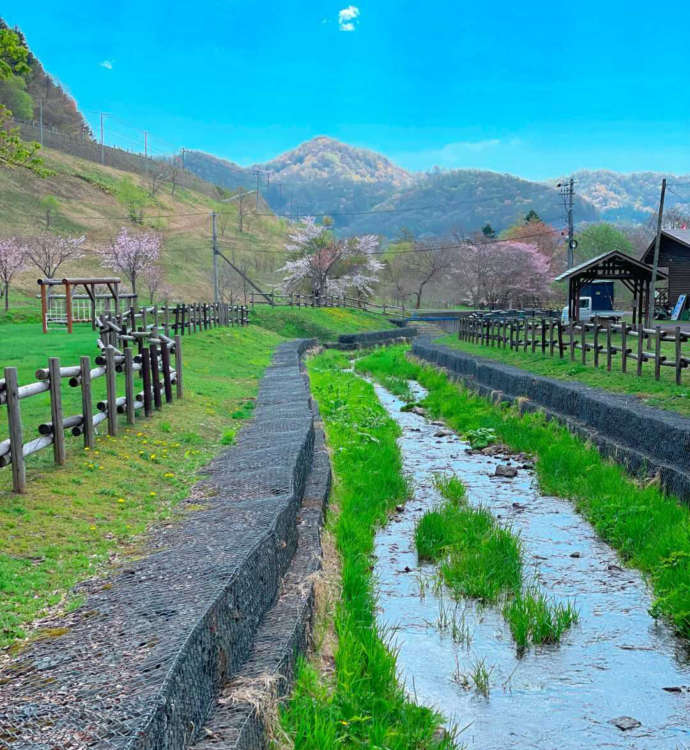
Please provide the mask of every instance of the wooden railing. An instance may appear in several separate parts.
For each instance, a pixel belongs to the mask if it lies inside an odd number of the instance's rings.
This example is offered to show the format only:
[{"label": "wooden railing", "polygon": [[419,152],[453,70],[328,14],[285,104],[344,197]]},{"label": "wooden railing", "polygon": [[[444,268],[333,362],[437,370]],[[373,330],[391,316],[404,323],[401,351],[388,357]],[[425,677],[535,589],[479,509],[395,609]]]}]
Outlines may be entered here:
[{"label": "wooden railing", "polygon": [[[0,405],[6,405],[9,437],[0,441],[0,468],[11,466],[14,492],[24,492],[26,488],[26,457],[52,446],[55,465],[63,465],[66,459],[65,436],[82,436],[85,448],[93,448],[97,426],[106,421],[109,435],[118,435],[118,415],[125,415],[127,424],[134,424],[138,414],[148,417],[164,403],[172,403],[174,391],[178,399],[183,397],[182,337],[218,326],[246,325],[248,321],[247,307],[200,303],[171,306],[132,308],[117,314],[104,314],[95,319],[100,332],[97,343],[100,351],[93,364],[89,356],[82,356],[78,365],[62,366],[58,357],[49,357],[47,367],[36,370],[36,382],[19,385],[16,367],[6,367],[0,382]],[[50,419],[38,425],[38,436],[26,441],[21,406],[23,400],[48,392],[50,401]],[[62,394],[63,379],[81,391],[81,409],[79,414],[64,415]],[[105,398],[94,401],[93,382],[105,378]]]},{"label": "wooden railing", "polygon": [[250,298],[250,304],[253,308],[257,304],[270,304],[275,306],[341,308],[359,309],[364,311],[380,313],[386,315],[396,314],[404,317],[406,313],[406,307],[386,303],[378,304],[365,299],[344,296],[328,295],[314,295],[269,293],[262,295],[251,293]]},{"label": "wooden railing", "polygon": [[572,361],[580,360],[583,365],[589,361],[594,367],[605,366],[608,371],[612,371],[614,359],[619,364],[622,372],[633,372],[638,376],[643,374],[643,365],[650,362],[656,380],[660,380],[662,367],[673,368],[676,384],[681,384],[682,371],[690,365],[690,353],[683,353],[683,345],[690,340],[690,334],[682,331],[678,325],[672,330],[631,325],[625,322],[615,323],[604,319],[581,323],[575,322],[564,324],[559,320],[551,318],[529,319],[496,319],[467,316],[460,319],[459,340],[516,351],[530,351],[562,358],[569,356]]}]

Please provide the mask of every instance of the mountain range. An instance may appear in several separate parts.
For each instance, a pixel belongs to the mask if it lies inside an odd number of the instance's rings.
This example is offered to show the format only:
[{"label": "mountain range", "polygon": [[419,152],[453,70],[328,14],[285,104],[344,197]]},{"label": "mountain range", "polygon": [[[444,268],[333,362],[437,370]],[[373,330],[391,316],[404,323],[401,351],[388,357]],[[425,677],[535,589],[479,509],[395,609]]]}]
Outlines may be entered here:
[{"label": "mountain range", "polygon": [[[471,233],[489,224],[497,231],[507,228],[533,210],[545,221],[559,227],[566,225],[566,213],[556,180],[537,182],[489,171],[461,169],[423,173],[408,172],[376,152],[354,147],[325,136],[319,136],[267,162],[246,167],[197,151],[185,152],[185,166],[203,178],[228,188],[256,189],[258,175],[262,197],[275,212],[289,216],[312,215],[333,217],[336,228],[345,233],[373,232],[393,237],[406,230],[420,237],[446,234],[452,231]],[[576,192],[574,214],[577,225],[604,220],[625,224],[644,223],[657,208],[661,174],[647,172],[624,174],[603,170],[580,170],[574,175]],[[668,204],[686,212],[690,211],[690,190],[684,198],[675,194]],[[679,183],[690,178],[678,177]]]}]

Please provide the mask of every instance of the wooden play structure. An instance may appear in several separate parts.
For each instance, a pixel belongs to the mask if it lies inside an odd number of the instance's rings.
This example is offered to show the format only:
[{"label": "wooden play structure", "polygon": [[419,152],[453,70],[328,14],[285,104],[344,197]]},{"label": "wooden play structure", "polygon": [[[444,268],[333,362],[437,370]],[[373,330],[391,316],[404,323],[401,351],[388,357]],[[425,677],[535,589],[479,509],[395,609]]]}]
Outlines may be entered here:
[{"label": "wooden play structure", "polygon": [[[68,333],[73,332],[73,323],[90,322],[94,331],[96,327],[96,319],[99,314],[105,312],[117,315],[120,311],[121,300],[127,307],[136,306],[137,295],[132,293],[120,293],[121,280],[117,277],[105,278],[88,277],[84,278],[39,279],[43,332],[47,333],[49,324],[66,325]],[[56,287],[63,287],[64,291],[56,293],[52,290]],[[82,286],[85,293],[76,292]]]}]

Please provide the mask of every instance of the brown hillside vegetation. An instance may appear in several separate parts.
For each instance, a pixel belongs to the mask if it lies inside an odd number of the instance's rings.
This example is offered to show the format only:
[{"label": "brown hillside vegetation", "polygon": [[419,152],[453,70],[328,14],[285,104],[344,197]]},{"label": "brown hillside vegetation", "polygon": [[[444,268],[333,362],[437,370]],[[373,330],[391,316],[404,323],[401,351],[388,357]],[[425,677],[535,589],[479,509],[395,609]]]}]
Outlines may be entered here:
[{"label": "brown hillside vegetation", "polygon": [[[63,266],[57,275],[112,274],[100,262],[96,249],[110,242],[121,228],[154,230],[163,236],[162,264],[163,286],[161,292],[180,299],[209,299],[212,295],[210,214],[214,209],[218,214],[219,248],[251,276],[266,285],[278,281],[275,271],[282,263],[281,253],[287,224],[271,215],[261,202],[256,213],[254,197],[244,196],[242,203],[242,229],[241,233],[238,202],[229,191],[218,190],[218,201],[202,193],[166,183],[155,184],[151,178],[103,166],[47,149],[42,152],[45,164],[55,174],[43,179],[23,170],[0,170],[0,215],[3,219],[0,234],[28,237],[45,230],[49,221],[51,231],[63,234],[86,235],[86,258]],[[21,272],[14,283],[15,291],[32,298],[36,293],[37,268]],[[226,266],[220,274],[223,296],[244,291],[241,279]],[[54,204],[47,217],[46,202]]]}]

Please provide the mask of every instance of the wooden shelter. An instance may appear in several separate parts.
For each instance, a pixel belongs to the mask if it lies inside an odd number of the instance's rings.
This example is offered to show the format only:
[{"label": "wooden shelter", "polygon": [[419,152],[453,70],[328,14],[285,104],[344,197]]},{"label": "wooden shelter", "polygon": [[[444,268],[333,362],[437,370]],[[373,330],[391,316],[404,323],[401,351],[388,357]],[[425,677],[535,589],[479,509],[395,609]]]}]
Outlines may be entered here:
[{"label": "wooden shelter", "polygon": [[[690,229],[664,229],[661,233],[658,266],[666,271],[668,279],[666,303],[672,307],[676,302],[680,294],[690,295]],[[644,263],[653,264],[656,237],[654,238],[640,260]]]},{"label": "wooden shelter", "polygon": [[[556,281],[569,281],[568,303],[569,307],[569,319],[573,321],[579,320],[580,298],[583,286],[599,280],[619,281],[633,293],[633,324],[643,323],[649,307],[649,297],[652,272],[651,266],[619,251],[611,251],[595,257],[576,266],[556,277]],[[666,274],[660,271],[656,277],[662,280],[666,278]]]},{"label": "wooden shelter", "polygon": [[[44,334],[48,332],[49,312],[49,301],[51,297],[64,299],[64,320],[60,320],[66,324],[68,333],[73,333],[73,322],[83,322],[90,321],[95,329],[97,310],[97,304],[100,299],[107,302],[112,301],[113,311],[116,315],[119,311],[119,305],[121,297],[136,298],[136,295],[121,295],[119,289],[121,281],[118,277],[106,278],[91,278],[39,279],[42,314],[42,324]],[[80,316],[75,318],[73,307],[73,300],[80,296],[83,300],[84,295],[74,294],[82,286],[89,301],[89,317]],[[64,294],[52,295],[52,288],[64,286]],[[106,287],[107,294],[98,293],[97,288]]]}]

